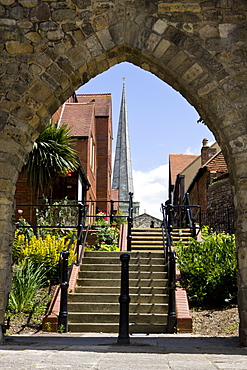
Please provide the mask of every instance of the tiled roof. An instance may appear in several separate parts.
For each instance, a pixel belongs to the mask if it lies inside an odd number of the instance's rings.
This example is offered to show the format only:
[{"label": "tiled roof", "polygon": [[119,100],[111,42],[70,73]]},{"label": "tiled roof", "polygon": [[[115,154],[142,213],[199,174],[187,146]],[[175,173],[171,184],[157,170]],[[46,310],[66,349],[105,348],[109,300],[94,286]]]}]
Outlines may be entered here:
[{"label": "tiled roof", "polygon": [[106,117],[111,115],[111,96],[110,92],[105,94],[80,94],[76,95],[79,103],[86,103],[95,102],[95,116],[102,116]]},{"label": "tiled roof", "polygon": [[170,154],[169,157],[169,164],[170,170],[171,182],[172,186],[175,182],[176,178],[176,176],[181,172],[190,164],[196,159],[200,156],[199,155],[195,155],[177,154]]},{"label": "tiled roof", "polygon": [[61,119],[60,124],[67,124],[70,129],[69,134],[72,136],[89,136],[90,132],[90,128],[94,117],[94,113],[95,103],[88,104],[74,103],[65,103],[61,115]]},{"label": "tiled roof", "polygon": [[206,168],[210,171],[215,171],[224,173],[228,172],[227,164],[226,163],[223,155],[221,151],[220,151],[217,153],[210,159],[205,163],[203,167],[208,167]]}]

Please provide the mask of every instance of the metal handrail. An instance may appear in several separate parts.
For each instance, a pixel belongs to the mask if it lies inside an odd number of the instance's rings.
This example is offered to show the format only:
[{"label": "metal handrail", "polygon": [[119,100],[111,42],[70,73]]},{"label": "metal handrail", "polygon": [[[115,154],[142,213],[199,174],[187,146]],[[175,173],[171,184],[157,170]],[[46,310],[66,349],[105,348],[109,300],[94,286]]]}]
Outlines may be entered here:
[{"label": "metal handrail", "polygon": [[[82,242],[82,235],[86,219],[87,211],[85,211],[83,216],[83,209],[84,205],[80,204],[78,215],[77,238],[77,244],[75,249],[76,259],[76,263],[73,261],[69,269],[68,265],[69,251],[75,237],[75,234],[73,234],[66,250],[61,252],[60,255],[59,267],[60,285],[61,294],[60,299],[60,309],[58,319],[58,327],[63,329],[63,332],[68,333],[68,293],[69,281],[71,276],[72,270],[74,265],[78,266],[81,262],[87,238],[88,232],[90,225],[87,226],[84,238],[83,245]],[[82,246],[80,254],[79,253],[80,245]]]},{"label": "metal handrail", "polygon": [[[195,238],[197,236],[196,225],[196,221],[193,213],[192,210],[190,199],[190,197],[189,193],[185,193],[184,199],[184,203],[186,207],[186,215],[187,225],[190,229],[193,237]],[[198,209],[201,209],[200,206],[196,206],[200,208]]]},{"label": "metal handrail", "polygon": [[[170,207],[170,212],[169,210],[170,215],[169,217],[171,221],[173,231],[175,229],[181,229],[182,227],[186,227],[190,229],[193,237],[196,237],[201,228],[201,207],[198,205],[193,205],[189,204],[185,205],[173,205],[169,204],[164,206],[166,208]],[[196,212],[191,211],[196,208]],[[196,221],[198,218],[198,222]]]},{"label": "metal handrail", "polygon": [[128,220],[128,224],[127,239],[127,251],[131,251],[131,247],[132,237],[131,232],[132,234],[133,220],[133,194],[131,191],[129,194],[129,212],[127,220]]},{"label": "metal handrail", "polygon": [[167,333],[174,333],[176,322],[175,296],[176,278],[176,255],[174,249],[173,251],[171,233],[172,229],[171,218],[171,207],[162,205],[161,206],[163,218],[162,229],[164,252],[165,263],[167,264],[168,282],[168,289],[169,301],[168,316]]}]

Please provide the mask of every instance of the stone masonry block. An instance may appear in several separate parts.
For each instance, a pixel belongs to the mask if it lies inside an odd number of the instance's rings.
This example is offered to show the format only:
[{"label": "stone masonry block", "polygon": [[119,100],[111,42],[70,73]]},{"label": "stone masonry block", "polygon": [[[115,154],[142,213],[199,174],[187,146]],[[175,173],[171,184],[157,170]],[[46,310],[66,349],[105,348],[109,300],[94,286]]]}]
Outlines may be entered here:
[{"label": "stone masonry block", "polygon": [[153,52],[156,47],[159,43],[161,39],[162,38],[158,35],[154,33],[151,33],[146,42],[146,48],[148,52]]},{"label": "stone masonry block", "polygon": [[115,45],[115,44],[108,29],[104,29],[97,32],[97,35],[102,45],[105,50],[110,49],[116,46]]},{"label": "stone masonry block", "polygon": [[183,13],[184,12],[188,12],[197,13],[201,11],[201,7],[199,3],[195,3],[191,2],[192,3],[186,2],[187,3],[175,2],[159,2],[158,7],[159,14],[160,13],[170,13],[179,12]]},{"label": "stone masonry block", "polygon": [[6,42],[6,51],[10,54],[23,54],[32,53],[33,51],[33,46],[28,42],[24,42],[22,43],[18,41],[11,40]]},{"label": "stone masonry block", "polygon": [[158,19],[153,26],[152,30],[160,34],[163,34],[166,29],[168,26],[167,22],[160,19]]},{"label": "stone masonry block", "polygon": [[203,68],[202,70],[201,66],[196,63],[181,77],[188,83],[190,83],[192,82],[203,73]]},{"label": "stone masonry block", "polygon": [[158,59],[162,58],[162,57],[166,51],[169,47],[170,46],[170,42],[169,41],[165,39],[161,39],[160,43],[157,46],[154,51],[154,56]]}]

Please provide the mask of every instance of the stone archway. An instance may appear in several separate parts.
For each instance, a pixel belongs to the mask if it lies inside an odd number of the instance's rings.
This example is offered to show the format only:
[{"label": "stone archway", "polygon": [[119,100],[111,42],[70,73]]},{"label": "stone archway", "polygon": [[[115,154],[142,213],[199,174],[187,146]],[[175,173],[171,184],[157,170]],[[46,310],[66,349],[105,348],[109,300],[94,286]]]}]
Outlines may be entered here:
[{"label": "stone archway", "polygon": [[197,110],[206,122],[221,146],[230,172],[235,196],[236,218],[236,232],[239,267],[238,281],[239,291],[240,335],[241,343],[247,346],[247,249],[245,245],[247,237],[247,133],[246,116],[247,112],[246,77],[247,34],[246,19],[247,5],[241,0],[226,0],[204,1],[185,0],[176,2],[156,0],[66,0],[62,2],[31,0],[0,0],[1,67],[0,102],[0,259],[1,266],[0,277],[2,284],[0,290],[0,324],[2,323],[11,281],[11,247],[13,235],[12,219],[14,208],[14,200],[15,184],[20,170],[27,159],[33,143],[44,124],[60,105],[80,86],[93,77],[122,61],[127,61],[148,70],[180,92]]}]

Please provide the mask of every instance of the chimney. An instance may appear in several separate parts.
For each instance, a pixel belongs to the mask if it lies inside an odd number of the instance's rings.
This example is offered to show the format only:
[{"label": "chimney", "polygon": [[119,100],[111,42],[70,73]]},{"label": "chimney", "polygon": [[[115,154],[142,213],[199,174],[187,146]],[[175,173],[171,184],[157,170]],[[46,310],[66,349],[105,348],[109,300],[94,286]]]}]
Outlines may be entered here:
[{"label": "chimney", "polygon": [[206,138],[204,138],[202,142],[201,155],[201,166],[203,166],[210,158],[216,154],[217,150],[216,148],[212,148],[208,146],[208,139]]}]

